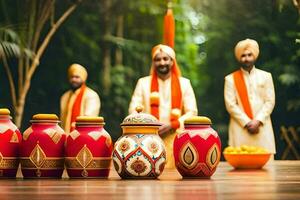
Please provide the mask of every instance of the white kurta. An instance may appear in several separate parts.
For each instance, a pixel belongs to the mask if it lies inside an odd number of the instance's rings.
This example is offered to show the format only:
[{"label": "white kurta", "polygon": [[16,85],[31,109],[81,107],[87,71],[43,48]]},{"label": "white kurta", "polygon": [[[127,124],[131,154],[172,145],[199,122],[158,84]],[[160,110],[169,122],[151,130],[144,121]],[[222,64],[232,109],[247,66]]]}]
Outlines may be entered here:
[{"label": "white kurta", "polygon": [[[62,122],[62,126],[66,132],[67,133],[71,132],[70,131],[70,124],[73,105],[76,98],[80,91],[80,89],[78,89],[74,92],[71,90],[69,90],[62,95],[60,102],[60,118]],[[87,116],[98,116],[100,111],[100,99],[97,93],[87,86],[86,89],[83,95],[81,105],[80,111],[80,115]]]},{"label": "white kurta", "polygon": [[273,76],[269,73],[254,67],[250,73],[242,69],[245,82],[247,89],[249,101],[251,106],[254,119],[261,121],[263,125],[260,126],[258,134],[250,134],[245,127],[246,124],[251,121],[244,111],[238,94],[235,86],[233,78],[233,74],[230,74],[225,77],[224,94],[225,103],[227,111],[230,115],[229,130],[229,145],[234,146],[249,145],[256,146],[260,146],[265,148],[272,153],[276,153],[275,144],[274,134],[273,130],[270,116],[273,110],[275,103],[275,95],[272,77]]},{"label": "white kurta", "polygon": [[[132,97],[129,107],[129,112],[130,114],[134,112],[137,106],[143,106],[144,110],[143,112],[147,113],[151,113],[150,104],[150,98],[151,80],[151,76],[147,76],[139,79]],[[184,120],[191,116],[197,115],[198,112],[194,92],[190,82],[191,81],[185,78],[181,77],[179,78],[181,89],[182,95],[183,115],[179,119],[180,124],[180,128],[184,128],[183,127]],[[165,123],[170,123],[170,114],[172,109],[171,104],[171,77],[164,81],[158,78],[159,90],[159,114],[160,122]]]},{"label": "white kurta", "polygon": [[[150,98],[151,80],[151,76],[147,76],[139,79],[136,86],[129,108],[129,112],[130,114],[134,112],[137,106],[144,106],[144,113],[151,113],[150,106]],[[197,115],[198,112],[194,92],[190,82],[188,79],[181,77],[179,79],[181,88],[182,96],[182,103],[183,107],[182,112],[183,115],[179,118],[180,128],[183,128],[184,124],[184,120],[191,116]],[[172,109],[171,104],[171,78],[164,81],[158,78],[159,90],[159,112],[160,122],[168,124],[170,123],[170,114]],[[163,136],[162,137],[166,147],[167,157],[167,161],[166,168],[175,168],[174,158],[173,157],[173,142],[177,132],[171,132]]]}]

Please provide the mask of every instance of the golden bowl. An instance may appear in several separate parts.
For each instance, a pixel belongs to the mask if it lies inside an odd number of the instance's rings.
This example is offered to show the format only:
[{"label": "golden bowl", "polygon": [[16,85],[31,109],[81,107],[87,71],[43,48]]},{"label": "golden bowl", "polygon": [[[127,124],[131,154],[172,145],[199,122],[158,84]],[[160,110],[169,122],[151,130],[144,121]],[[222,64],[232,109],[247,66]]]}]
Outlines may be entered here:
[{"label": "golden bowl", "polygon": [[227,153],[223,153],[224,156],[227,162],[232,166],[237,169],[261,169],[267,162],[272,154],[270,153],[266,153],[248,154],[237,154],[239,153],[233,154]]}]

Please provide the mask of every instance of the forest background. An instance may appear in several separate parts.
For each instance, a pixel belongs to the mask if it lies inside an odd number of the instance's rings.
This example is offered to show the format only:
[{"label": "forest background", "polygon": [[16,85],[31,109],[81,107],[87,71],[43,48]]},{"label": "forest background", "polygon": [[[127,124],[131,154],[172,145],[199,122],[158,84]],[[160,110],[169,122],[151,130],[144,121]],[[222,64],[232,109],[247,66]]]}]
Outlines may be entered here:
[{"label": "forest background", "polygon": [[[69,87],[67,79],[67,68],[73,63],[78,63],[86,67],[89,74],[87,84],[99,93],[101,100],[101,110],[100,115],[104,117],[106,122],[105,128],[111,135],[114,141],[121,135],[120,123],[128,114],[128,106],[138,78],[148,75],[151,63],[151,47],[162,42],[163,18],[166,12],[167,0],[59,0],[0,0],[0,107],[6,107],[10,109],[16,124],[24,131],[29,125],[29,121],[35,113],[54,113],[59,115],[59,98]],[[300,121],[300,42],[300,23],[299,18],[300,8],[298,0],[217,0],[173,0],[173,7],[176,25],[175,50],[183,76],[191,80],[196,96],[199,114],[210,117],[221,138],[223,147],[227,146],[228,136],[227,132],[229,116],[225,109],[223,95],[224,77],[238,68],[233,52],[235,44],[240,40],[250,38],[257,40],[260,46],[260,56],[255,66],[272,73],[276,92],[276,105],[272,115],[278,153],[275,159],[279,159],[286,145],[280,136],[281,125],[299,127]]]}]

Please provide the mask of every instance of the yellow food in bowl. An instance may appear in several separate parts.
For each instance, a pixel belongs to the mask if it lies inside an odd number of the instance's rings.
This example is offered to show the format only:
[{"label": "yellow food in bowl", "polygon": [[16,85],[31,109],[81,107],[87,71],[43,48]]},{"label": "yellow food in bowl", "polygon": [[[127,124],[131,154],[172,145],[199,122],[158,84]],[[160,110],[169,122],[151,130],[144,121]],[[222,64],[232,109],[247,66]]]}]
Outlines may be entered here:
[{"label": "yellow food in bowl", "polygon": [[269,159],[271,155],[267,150],[261,147],[243,145],[239,147],[234,147],[230,146],[226,147],[223,152],[224,157],[229,164],[238,169],[259,169],[263,167]]},{"label": "yellow food in bowl", "polygon": [[230,154],[261,154],[270,153],[267,150],[261,147],[251,146],[243,145],[240,147],[235,147],[229,146],[224,149],[223,153]]}]

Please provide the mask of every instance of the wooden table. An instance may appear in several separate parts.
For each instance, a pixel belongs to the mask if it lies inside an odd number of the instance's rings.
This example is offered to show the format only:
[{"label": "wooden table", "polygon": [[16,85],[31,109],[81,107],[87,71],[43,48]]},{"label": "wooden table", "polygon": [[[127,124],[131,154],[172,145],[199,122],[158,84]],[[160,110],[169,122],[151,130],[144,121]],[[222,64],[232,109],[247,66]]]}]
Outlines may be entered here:
[{"label": "wooden table", "polygon": [[300,199],[300,161],[274,161],[272,165],[267,166],[261,170],[235,170],[225,162],[220,163],[215,174],[209,179],[182,179],[180,175],[174,170],[165,170],[158,180],[121,180],[113,169],[109,179],[70,179],[66,178],[60,179],[35,179],[23,180],[22,178],[12,179],[0,179],[0,199],[10,200],[27,199],[44,199],[42,200],[53,199],[61,200],[78,199],[82,200],[89,199],[105,200],[108,199],[135,199],[139,200],[144,199],[166,200],[171,199],[278,199],[282,200],[291,199]]}]

